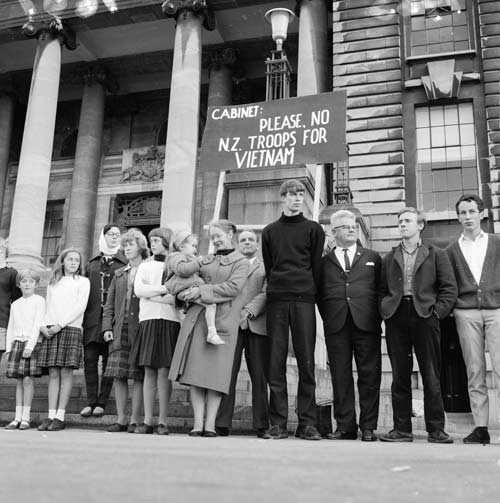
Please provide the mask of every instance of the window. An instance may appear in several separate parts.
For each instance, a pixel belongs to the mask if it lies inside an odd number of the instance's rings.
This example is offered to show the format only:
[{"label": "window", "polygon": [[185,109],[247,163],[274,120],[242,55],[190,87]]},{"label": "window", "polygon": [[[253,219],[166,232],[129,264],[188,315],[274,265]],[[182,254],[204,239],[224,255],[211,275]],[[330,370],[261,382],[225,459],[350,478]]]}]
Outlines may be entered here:
[{"label": "window", "polygon": [[467,192],[478,193],[477,153],[475,129],[472,103],[458,103],[449,105],[416,108],[416,155],[417,193],[419,207],[428,212],[454,212],[455,202],[462,193]]},{"label": "window", "polygon": [[46,266],[52,266],[56,259],[60,251],[59,248],[62,235],[63,225],[64,201],[48,201],[46,210],[45,221],[42,245],[42,260]]},{"label": "window", "polygon": [[466,0],[410,0],[410,18],[411,26],[410,55],[415,56],[471,50],[469,28],[469,14]]}]

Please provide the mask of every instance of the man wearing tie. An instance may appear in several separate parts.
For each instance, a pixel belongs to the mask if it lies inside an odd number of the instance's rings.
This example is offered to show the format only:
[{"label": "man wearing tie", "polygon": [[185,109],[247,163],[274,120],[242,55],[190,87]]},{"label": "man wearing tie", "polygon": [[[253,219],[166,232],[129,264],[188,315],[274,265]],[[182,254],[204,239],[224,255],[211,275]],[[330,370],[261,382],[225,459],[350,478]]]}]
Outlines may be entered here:
[{"label": "man wearing tie", "polygon": [[266,329],[266,314],[265,271],[263,262],[257,256],[259,245],[257,235],[252,231],[242,231],[238,238],[238,249],[250,262],[248,277],[242,292],[244,306],[240,314],[240,326],[235,353],[229,394],[223,396],[219,409],[216,421],[216,431],[221,436],[226,436],[230,433],[235,402],[235,390],[241,363],[243,348],[245,351],[245,358],[252,385],[252,404],[253,424],[257,437],[267,439],[271,438],[268,433],[269,422],[268,413],[268,388],[267,383],[269,351],[270,345]]},{"label": "man wearing tie", "polygon": [[353,355],[356,362],[360,408],[359,427],[362,433],[361,437],[362,441],[375,441],[379,407],[379,393],[381,378],[381,320],[378,309],[378,296],[381,266],[381,257],[375,252],[358,245],[358,228],[355,215],[349,210],[339,210],[331,216],[331,227],[336,246],[322,260],[319,308],[324,322],[325,336],[333,387],[334,403],[334,415],[337,425],[336,431],[327,437],[333,440],[357,439],[358,425],[356,419],[352,361]]}]

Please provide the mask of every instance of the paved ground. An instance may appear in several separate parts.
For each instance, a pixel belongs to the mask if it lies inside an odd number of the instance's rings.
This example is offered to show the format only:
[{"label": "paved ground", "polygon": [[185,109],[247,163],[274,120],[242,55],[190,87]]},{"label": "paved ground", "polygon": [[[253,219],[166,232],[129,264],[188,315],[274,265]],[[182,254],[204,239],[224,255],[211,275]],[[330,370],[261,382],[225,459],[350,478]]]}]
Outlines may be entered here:
[{"label": "paved ground", "polygon": [[72,503],[117,502],[131,503],[234,502],[312,503],[319,502],[455,502],[499,502],[500,492],[500,433],[491,438],[497,444],[488,446],[434,445],[420,439],[412,444],[368,444],[357,441],[331,441],[309,442],[295,439],[279,440],[259,440],[253,437],[195,438],[179,435],[165,437],[123,434],[110,434],[94,430],[69,430],[53,433],[6,431],[2,429],[0,433],[0,502]]}]

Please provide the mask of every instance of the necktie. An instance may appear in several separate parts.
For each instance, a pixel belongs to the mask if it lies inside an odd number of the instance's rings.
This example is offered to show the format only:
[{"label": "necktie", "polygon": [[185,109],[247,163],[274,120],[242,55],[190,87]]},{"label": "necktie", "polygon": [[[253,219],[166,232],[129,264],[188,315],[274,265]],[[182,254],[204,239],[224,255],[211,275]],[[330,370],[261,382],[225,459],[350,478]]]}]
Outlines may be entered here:
[{"label": "necktie", "polygon": [[345,247],[342,251],[344,252],[344,256],[345,268],[346,272],[349,272],[351,267],[349,258],[348,253],[348,249],[346,248]]}]

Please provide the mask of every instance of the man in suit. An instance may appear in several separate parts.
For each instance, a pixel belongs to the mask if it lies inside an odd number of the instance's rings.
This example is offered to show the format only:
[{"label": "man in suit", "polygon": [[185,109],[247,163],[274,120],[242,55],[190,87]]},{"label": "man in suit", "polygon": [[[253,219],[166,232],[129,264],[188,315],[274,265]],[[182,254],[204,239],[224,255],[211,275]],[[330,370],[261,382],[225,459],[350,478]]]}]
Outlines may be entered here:
[{"label": "man in suit", "polygon": [[497,391],[500,398],[500,237],[493,234],[488,234],[482,231],[480,226],[484,208],[484,203],[476,194],[467,194],[460,197],[456,205],[457,217],[463,228],[462,235],[448,246],[446,250],[450,259],[458,286],[458,298],[453,312],[468,376],[468,387],[471,407],[475,426],[474,430],[463,439],[463,443],[484,444],[491,443],[488,430],[489,410],[489,402],[486,378],[485,342],[487,342]]},{"label": "man in suit", "polygon": [[244,348],[246,362],[252,385],[252,403],[253,425],[258,438],[269,439],[268,428],[269,424],[268,411],[268,388],[267,384],[269,349],[269,341],[266,330],[266,319],[265,310],[266,304],[265,281],[265,271],[263,262],[257,256],[259,245],[257,235],[252,231],[242,231],[238,238],[239,251],[251,262],[247,280],[242,293],[244,306],[240,315],[240,325],[232,372],[230,390],[229,394],[224,396],[220,405],[216,421],[216,430],[219,435],[226,436],[230,433],[235,402],[235,391],[237,379],[241,364],[242,353]]},{"label": "man in suit", "polygon": [[380,436],[380,440],[390,442],[413,442],[411,417],[412,406],[411,376],[413,368],[412,348],[416,355],[424,387],[424,412],[428,441],[434,443],[453,443],[453,439],[444,432],[444,410],[440,384],[441,362],[440,333],[440,321],[450,313],[457,296],[457,287],[449,259],[445,251],[422,241],[420,235],[426,223],[425,216],[415,208],[405,207],[398,214],[398,226],[402,239],[401,243],[384,257],[381,276],[381,313],[386,325],[386,341],[392,368],[393,382],[391,387],[394,428],[387,434]]},{"label": "man in suit", "polygon": [[379,393],[381,378],[381,320],[378,309],[378,299],[381,265],[381,257],[375,252],[358,245],[358,228],[355,215],[349,210],[339,210],[331,216],[331,232],[337,246],[322,258],[321,280],[319,298],[319,308],[324,322],[325,336],[333,387],[334,407],[334,415],[337,425],[336,431],[327,437],[334,440],[356,439],[358,427],[356,419],[354,385],[352,371],[352,359],[354,354],[357,369],[360,412],[359,424],[362,434],[360,438],[364,441],[375,441],[379,407]]}]

